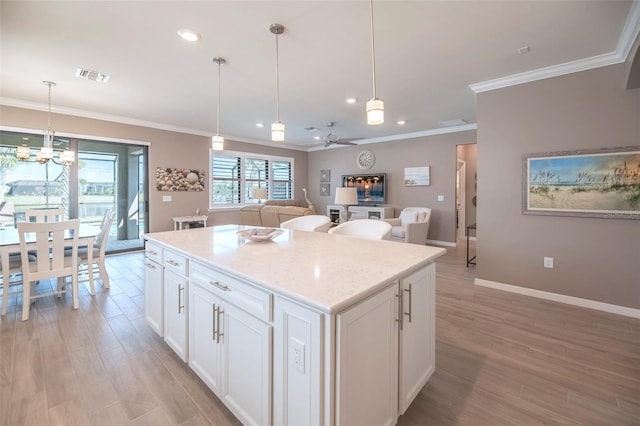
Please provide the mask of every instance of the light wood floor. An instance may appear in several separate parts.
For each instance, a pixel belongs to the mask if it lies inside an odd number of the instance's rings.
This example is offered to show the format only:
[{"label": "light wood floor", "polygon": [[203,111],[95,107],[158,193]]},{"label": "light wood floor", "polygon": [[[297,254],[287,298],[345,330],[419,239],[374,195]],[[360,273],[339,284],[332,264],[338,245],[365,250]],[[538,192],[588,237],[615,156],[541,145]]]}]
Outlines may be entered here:
[{"label": "light wood floor", "polygon": [[[452,249],[438,263],[437,317],[437,363],[434,375],[398,424],[403,425],[536,425],[542,424],[640,425],[640,320],[530,298],[473,285],[474,269],[465,269],[464,248]],[[144,322],[142,252],[108,257],[112,288],[105,291],[98,283],[95,298],[82,290],[79,311],[72,311],[69,297],[39,299],[33,307],[30,321],[20,322],[21,299],[11,298],[8,314],[0,322],[0,425],[208,425],[238,424],[237,420]]]}]

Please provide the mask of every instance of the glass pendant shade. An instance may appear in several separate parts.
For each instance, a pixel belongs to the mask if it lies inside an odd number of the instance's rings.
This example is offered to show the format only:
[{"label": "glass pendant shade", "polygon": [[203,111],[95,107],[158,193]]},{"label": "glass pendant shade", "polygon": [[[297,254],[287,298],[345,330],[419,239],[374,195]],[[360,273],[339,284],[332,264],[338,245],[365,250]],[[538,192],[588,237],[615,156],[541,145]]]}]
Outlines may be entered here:
[{"label": "glass pendant shade", "polygon": [[367,125],[378,125],[384,123],[384,101],[378,98],[374,98],[366,103]]},{"label": "glass pendant shade", "polygon": [[211,137],[212,140],[211,149],[215,151],[222,151],[224,148],[224,139],[221,135],[216,135]]},{"label": "glass pendant shade", "polygon": [[272,123],[271,128],[272,137],[272,141],[274,141],[281,142],[285,140],[285,127],[284,123],[283,123],[279,121]]},{"label": "glass pendant shade", "polygon": [[40,149],[39,156],[40,154],[40,159],[46,161],[53,159],[53,148],[44,146]]},{"label": "glass pendant shade", "polygon": [[63,152],[59,154],[59,160],[61,163],[66,165],[74,162],[75,160],[75,152],[71,150],[64,150]]},{"label": "glass pendant shade", "polygon": [[30,157],[30,147],[26,145],[21,145],[16,148],[16,157],[21,160],[28,160]]}]

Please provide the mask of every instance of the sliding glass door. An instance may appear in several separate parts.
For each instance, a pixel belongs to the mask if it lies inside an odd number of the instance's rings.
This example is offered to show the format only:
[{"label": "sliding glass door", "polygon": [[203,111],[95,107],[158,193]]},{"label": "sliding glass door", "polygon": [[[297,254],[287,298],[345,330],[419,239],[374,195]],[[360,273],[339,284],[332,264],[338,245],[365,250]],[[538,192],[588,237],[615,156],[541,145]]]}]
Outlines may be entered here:
[{"label": "sliding glass door", "polygon": [[[59,137],[54,138],[55,159],[58,151],[68,148],[77,152],[75,163],[65,167],[52,160],[42,164],[35,160],[35,154],[42,145],[42,136],[30,134],[2,131],[0,137],[0,226],[13,226],[24,217],[24,210],[31,208],[64,207],[68,218],[80,218],[82,223],[90,223],[99,225],[106,210],[112,210],[117,213],[108,238],[107,253],[143,248],[142,234],[148,229],[146,211],[147,177],[147,146],[140,145]],[[28,161],[20,161],[15,156],[15,148],[20,145],[31,146],[32,155]]]}]

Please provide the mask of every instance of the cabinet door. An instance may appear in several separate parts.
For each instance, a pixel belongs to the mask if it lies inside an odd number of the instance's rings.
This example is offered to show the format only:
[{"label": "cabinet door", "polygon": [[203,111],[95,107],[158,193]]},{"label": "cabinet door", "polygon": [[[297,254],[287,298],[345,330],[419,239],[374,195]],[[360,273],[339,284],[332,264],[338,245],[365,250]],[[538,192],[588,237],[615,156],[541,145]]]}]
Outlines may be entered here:
[{"label": "cabinet door", "polygon": [[163,277],[161,265],[148,259],[145,259],[145,319],[149,326],[159,335],[163,336],[163,284],[162,279]]},{"label": "cabinet door", "polygon": [[218,319],[217,311],[220,306],[220,300],[210,292],[191,282],[189,293],[189,365],[216,395],[220,396],[221,388],[222,369],[221,356],[221,345],[213,332],[217,331]]},{"label": "cabinet door", "polygon": [[401,280],[400,285],[402,296],[402,320],[400,334],[399,403],[399,413],[403,414],[426,383],[434,371],[435,367],[435,264],[432,264]]},{"label": "cabinet door", "polygon": [[222,398],[225,403],[243,424],[252,424],[267,425],[272,423],[271,416],[271,381],[272,327],[231,304],[226,303],[223,308],[223,334],[221,338],[225,371],[224,389]]},{"label": "cabinet door", "polygon": [[186,314],[187,282],[186,278],[171,271],[165,268],[164,275],[164,338],[167,343],[183,361],[187,361],[187,318]]},{"label": "cabinet door", "polygon": [[338,345],[336,367],[338,375],[337,380],[337,396],[336,408],[338,425],[394,425],[397,419],[398,407],[398,283],[395,284],[337,315],[337,339]]}]

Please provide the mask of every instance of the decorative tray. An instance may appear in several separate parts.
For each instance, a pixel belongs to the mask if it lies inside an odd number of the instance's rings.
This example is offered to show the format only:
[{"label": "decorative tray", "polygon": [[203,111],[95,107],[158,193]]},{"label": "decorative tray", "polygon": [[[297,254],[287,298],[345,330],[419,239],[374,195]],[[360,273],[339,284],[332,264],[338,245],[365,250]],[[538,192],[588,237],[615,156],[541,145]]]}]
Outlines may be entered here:
[{"label": "decorative tray", "polygon": [[241,237],[247,240],[259,242],[270,241],[276,237],[284,232],[282,229],[276,228],[253,228],[237,231],[237,234]]}]

